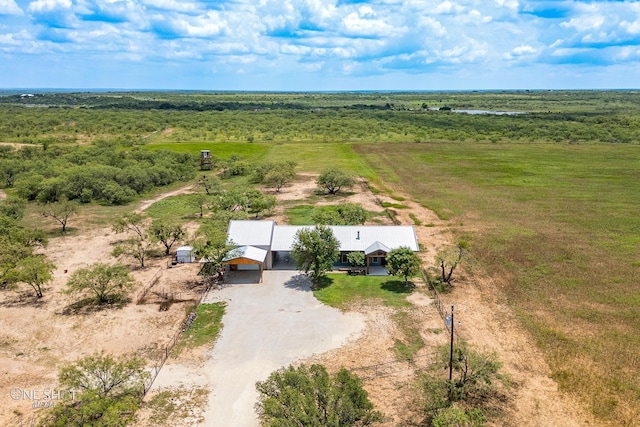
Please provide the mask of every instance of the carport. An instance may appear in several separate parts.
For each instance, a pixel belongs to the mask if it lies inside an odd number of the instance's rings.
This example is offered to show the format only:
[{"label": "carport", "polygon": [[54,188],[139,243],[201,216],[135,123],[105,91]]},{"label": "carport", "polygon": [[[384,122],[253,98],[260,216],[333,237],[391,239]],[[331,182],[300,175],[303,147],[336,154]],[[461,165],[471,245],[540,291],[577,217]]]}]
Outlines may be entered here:
[{"label": "carport", "polygon": [[259,282],[262,282],[265,259],[266,261],[267,251],[253,246],[242,246],[231,251],[223,260],[226,272],[226,266],[229,266],[229,271],[243,271],[258,270],[259,274]]}]

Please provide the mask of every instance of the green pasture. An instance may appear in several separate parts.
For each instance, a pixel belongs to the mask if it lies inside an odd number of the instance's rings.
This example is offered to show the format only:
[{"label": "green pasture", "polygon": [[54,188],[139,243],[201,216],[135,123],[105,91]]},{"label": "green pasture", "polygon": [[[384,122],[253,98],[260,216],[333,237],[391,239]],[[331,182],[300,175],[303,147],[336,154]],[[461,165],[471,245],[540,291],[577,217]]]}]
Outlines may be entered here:
[{"label": "green pasture", "polygon": [[373,179],[375,175],[372,170],[360,156],[353,151],[352,145],[341,143],[331,143],[310,142],[306,143],[285,143],[272,145],[264,160],[276,161],[281,160],[290,160],[295,161],[298,165],[297,171],[312,172],[318,173],[327,168],[333,167],[354,173],[369,179]]},{"label": "green pasture", "polygon": [[159,200],[146,209],[146,214],[152,218],[180,222],[190,219],[195,219],[199,218],[200,212],[196,202],[197,194],[183,194]]},{"label": "green pasture", "polygon": [[228,158],[234,154],[238,155],[250,161],[261,161],[270,149],[270,144],[256,144],[232,142],[159,142],[148,144],[146,147],[151,150],[167,149],[177,152],[193,153],[194,156],[199,156],[201,150],[210,150],[212,155],[224,159]]},{"label": "green pasture", "polygon": [[631,373],[640,371],[640,328],[638,274],[640,270],[640,146],[617,144],[462,144],[428,143],[424,144],[395,144],[393,151],[374,145],[357,145],[356,149],[378,172],[382,180],[392,182],[447,220],[456,233],[470,241],[473,255],[503,286],[505,296],[547,357],[554,377],[563,391],[572,391],[580,395],[599,419],[616,420],[622,425],[632,425],[631,420],[640,418],[640,380]]}]

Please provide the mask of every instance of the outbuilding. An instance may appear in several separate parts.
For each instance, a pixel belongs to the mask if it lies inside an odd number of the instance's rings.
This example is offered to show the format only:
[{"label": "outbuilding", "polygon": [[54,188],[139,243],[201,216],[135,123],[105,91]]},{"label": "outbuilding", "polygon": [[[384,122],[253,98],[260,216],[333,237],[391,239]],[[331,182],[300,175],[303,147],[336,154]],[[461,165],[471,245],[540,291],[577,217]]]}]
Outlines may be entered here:
[{"label": "outbuilding", "polygon": [[194,254],[193,253],[193,247],[191,246],[182,246],[177,248],[176,253],[176,259],[177,263],[189,263],[194,262],[195,258]]}]

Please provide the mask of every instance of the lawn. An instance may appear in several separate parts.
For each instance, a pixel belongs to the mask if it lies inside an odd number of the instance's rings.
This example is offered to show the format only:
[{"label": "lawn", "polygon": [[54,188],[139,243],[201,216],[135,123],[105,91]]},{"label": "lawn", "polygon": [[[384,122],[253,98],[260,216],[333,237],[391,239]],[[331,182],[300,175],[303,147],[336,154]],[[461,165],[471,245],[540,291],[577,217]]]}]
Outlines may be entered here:
[{"label": "lawn", "polygon": [[328,305],[345,310],[352,304],[367,301],[381,302],[385,305],[394,309],[393,318],[403,335],[403,339],[395,339],[394,348],[400,358],[412,358],[418,351],[424,347],[424,342],[416,325],[415,315],[411,310],[411,305],[406,299],[415,289],[410,286],[405,286],[404,282],[391,276],[351,276],[344,274],[331,273],[327,275],[325,282],[314,293],[315,297],[320,301]]},{"label": "lawn", "polygon": [[621,425],[632,425],[640,416],[640,381],[636,375],[640,368],[640,329],[638,275],[640,268],[640,193],[638,187],[640,164],[640,146],[620,144],[519,144],[424,143],[420,144],[395,144],[393,151],[373,144],[355,147],[377,170],[383,180],[402,183],[402,189],[449,221],[454,232],[470,241],[473,256],[503,285],[504,296],[544,352],[561,390],[576,393],[588,404],[595,416],[602,420],[616,420]]},{"label": "lawn", "polygon": [[326,304],[334,307],[343,309],[347,308],[349,304],[369,299],[381,301],[388,306],[398,308],[411,306],[406,297],[414,290],[404,286],[404,282],[389,276],[351,276],[344,274],[333,273],[327,275],[327,281],[318,289],[313,292],[317,299]]}]

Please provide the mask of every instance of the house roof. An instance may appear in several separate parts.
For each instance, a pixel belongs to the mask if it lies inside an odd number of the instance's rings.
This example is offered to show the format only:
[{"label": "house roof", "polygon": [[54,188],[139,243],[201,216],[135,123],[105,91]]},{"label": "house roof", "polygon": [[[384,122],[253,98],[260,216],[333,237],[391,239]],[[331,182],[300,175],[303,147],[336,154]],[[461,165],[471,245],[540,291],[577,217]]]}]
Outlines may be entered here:
[{"label": "house roof", "polygon": [[391,249],[382,243],[378,241],[376,241],[364,250],[365,255],[367,255],[378,251],[382,251],[386,253],[390,252]]},{"label": "house roof", "polygon": [[[377,242],[385,252],[404,246],[408,247],[412,250],[417,252],[419,249],[415,232],[413,226],[359,226],[329,226],[335,236],[340,244],[340,251],[360,251],[365,252]],[[273,237],[271,243],[271,249],[274,251],[290,251],[295,239],[295,235],[300,229],[307,228],[312,228],[312,226],[281,226],[275,225],[273,229]]]},{"label": "house roof", "polygon": [[267,246],[271,245],[273,230],[275,224],[274,221],[250,220],[233,220],[229,222],[228,233],[228,239],[235,244],[242,246],[248,245],[251,246]]},{"label": "house roof", "polygon": [[267,251],[253,246],[246,245],[235,249],[229,252],[229,254],[222,260],[225,262],[230,261],[235,259],[244,258],[253,261],[262,263],[266,260]]}]

